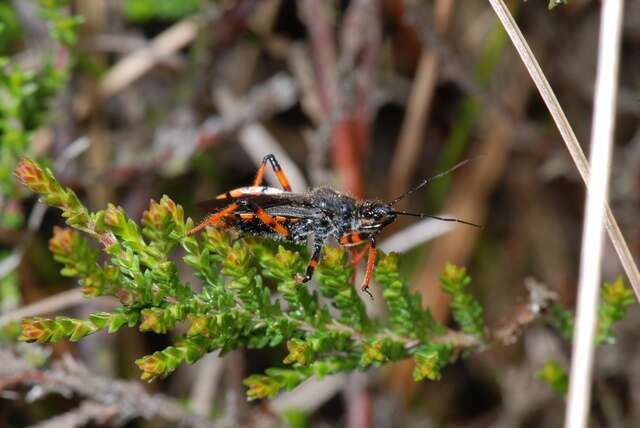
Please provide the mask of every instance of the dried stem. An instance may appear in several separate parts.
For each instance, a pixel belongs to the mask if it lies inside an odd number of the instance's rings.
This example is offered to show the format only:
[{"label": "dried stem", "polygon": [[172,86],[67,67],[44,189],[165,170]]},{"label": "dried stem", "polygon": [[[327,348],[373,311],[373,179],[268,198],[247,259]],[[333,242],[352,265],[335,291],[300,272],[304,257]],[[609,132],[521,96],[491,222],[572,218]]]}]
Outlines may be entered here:
[{"label": "dried stem", "polygon": [[598,65],[595,96],[593,101],[594,111],[592,122],[591,149],[590,158],[592,169],[589,179],[583,235],[577,310],[576,317],[576,335],[573,346],[568,405],[565,420],[565,428],[582,428],[587,426],[589,417],[594,350],[594,343],[597,321],[603,238],[603,230],[614,133],[623,6],[622,0],[609,0],[602,3]]},{"label": "dried stem", "polygon": [[30,426],[30,428],[65,428],[82,427],[86,426],[92,422],[102,425],[108,424],[111,420],[116,419],[119,411],[117,406],[101,404],[93,401],[88,400],[83,402],[76,408],[57,416],[48,419],[42,422]]},{"label": "dried stem", "polygon": [[172,398],[158,394],[152,395],[145,392],[139,383],[121,381],[99,377],[92,374],[81,364],[69,356],[64,358],[62,365],[48,370],[36,370],[12,352],[5,349],[0,351],[0,359],[4,362],[0,367],[0,390],[5,389],[12,385],[36,385],[41,388],[43,393],[57,393],[67,396],[74,394],[84,397],[102,405],[115,406],[118,410],[116,418],[122,424],[134,418],[141,417],[148,419],[159,417],[178,425],[195,427],[210,428],[217,426],[214,422],[189,412],[179,403]]}]

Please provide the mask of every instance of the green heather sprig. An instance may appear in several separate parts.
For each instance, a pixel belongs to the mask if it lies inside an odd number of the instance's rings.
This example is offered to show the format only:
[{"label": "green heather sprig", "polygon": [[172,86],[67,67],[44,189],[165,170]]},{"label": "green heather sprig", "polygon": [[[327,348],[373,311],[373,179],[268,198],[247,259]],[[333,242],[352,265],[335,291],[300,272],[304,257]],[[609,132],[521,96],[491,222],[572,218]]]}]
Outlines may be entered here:
[{"label": "green heather sprig", "polygon": [[[0,193],[15,197],[11,173],[21,157],[29,153],[32,137],[45,123],[50,113],[52,102],[68,79],[72,64],[70,47],[77,42],[77,29],[82,21],[81,17],[67,15],[66,10],[71,0],[39,0],[40,14],[48,25],[50,37],[56,42],[41,65],[34,70],[23,70],[16,62],[4,57],[0,57],[0,127]],[[0,206],[0,215],[4,209]]]},{"label": "green heather sprig", "polygon": [[632,290],[626,287],[622,277],[618,277],[613,283],[605,283],[600,292],[600,304],[598,310],[598,328],[596,338],[597,345],[615,343],[615,336],[612,328],[615,323],[623,319],[626,315],[628,309],[635,301]]},{"label": "green heather sprig", "polygon": [[[619,277],[613,282],[604,284],[600,292],[600,301],[598,309],[598,323],[595,344],[599,347],[603,345],[615,343],[615,335],[613,329],[614,324],[625,317],[628,309],[635,301],[632,290],[625,286],[623,278]],[[563,395],[566,394],[568,383],[568,375],[565,369],[557,362],[553,360],[548,360],[536,376],[549,385],[554,391]],[[559,304],[555,303],[550,306],[548,320],[550,325],[559,332],[562,337],[569,341],[573,340],[574,317],[572,312]]]},{"label": "green heather sprig", "polygon": [[68,225],[76,229],[83,231],[95,238],[101,239],[105,239],[105,246],[109,246],[111,243],[106,235],[101,235],[96,229],[96,224],[99,219],[102,224],[103,222],[104,213],[102,212],[91,215],[85,206],[84,207],[72,190],[63,188],[53,175],[50,169],[44,167],[35,161],[25,158],[20,161],[15,169],[14,174],[16,178],[32,191],[40,195],[42,202],[48,205],[62,210],[62,215]]},{"label": "green heather sprig", "polygon": [[49,242],[49,248],[53,255],[55,260],[64,266],[60,273],[64,276],[78,278],[85,296],[90,297],[105,295],[115,295],[116,290],[113,286],[121,281],[120,271],[113,265],[100,266],[98,262],[99,252],[88,244],[90,243],[75,230],[54,226],[53,235]]},{"label": "green heather sprig", "polygon": [[461,327],[464,332],[474,336],[483,341],[486,334],[482,308],[478,301],[466,290],[472,279],[466,275],[465,269],[451,264],[447,264],[441,279],[444,291],[452,296],[452,301],[451,305],[454,319]]},{"label": "green heather sprig", "polygon": [[[143,379],[151,380],[171,374],[181,364],[194,362],[213,350],[222,353],[241,348],[287,347],[282,367],[274,367],[246,378],[249,399],[271,397],[282,390],[293,388],[308,378],[376,367],[405,358],[414,358],[414,379],[439,379],[443,368],[466,349],[484,348],[487,344],[481,307],[467,291],[470,279],[460,267],[448,266],[442,278],[444,289],[453,296],[453,315],[462,330],[451,330],[434,321],[429,311],[422,307],[420,295],[411,292],[398,271],[399,256],[379,254],[374,272],[388,310],[387,319],[370,318],[357,289],[351,281],[353,269],[344,248],[326,248],[317,272],[318,289],[296,283],[296,276],[306,268],[306,249],[298,246],[284,246],[272,241],[248,237],[237,239],[221,229],[208,228],[199,237],[187,235],[194,222],[184,217],[183,209],[165,195],[158,203],[152,200],[139,227],[121,208],[110,204],[105,210],[91,213],[81,203],[74,192],[61,186],[50,171],[36,162],[24,159],[14,174],[45,202],[60,209],[70,228],[55,228],[50,247],[55,259],[62,264],[62,275],[78,278],[86,297],[105,295],[117,297],[122,305],[111,312],[95,313],[84,320],[65,317],[50,319],[38,317],[23,320],[21,338],[26,341],[51,342],[65,338],[75,341],[100,330],[114,332],[126,325],[161,334],[175,331],[178,323],[187,324],[186,334],[176,339],[173,345],[137,360]],[[184,263],[201,283],[198,288],[178,278],[178,263]],[[80,232],[97,241],[105,257]],[[608,311],[612,320],[618,315],[614,311]]]},{"label": "green heather sprig", "polygon": [[566,395],[568,387],[569,378],[567,372],[559,363],[554,360],[548,360],[544,365],[544,367],[538,372],[536,376],[550,387],[555,393],[562,395]]}]

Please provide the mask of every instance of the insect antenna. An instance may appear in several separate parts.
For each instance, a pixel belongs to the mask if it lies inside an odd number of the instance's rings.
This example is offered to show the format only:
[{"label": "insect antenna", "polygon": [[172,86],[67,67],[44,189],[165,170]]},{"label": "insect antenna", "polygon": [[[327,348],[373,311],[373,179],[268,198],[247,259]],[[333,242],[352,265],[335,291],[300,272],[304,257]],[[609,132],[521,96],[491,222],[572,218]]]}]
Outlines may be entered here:
[{"label": "insect antenna", "polygon": [[399,201],[415,192],[423,187],[435,179],[440,178],[449,174],[469,162],[477,159],[483,156],[479,155],[462,161],[445,171],[425,179],[396,198],[389,202],[389,205],[393,206]]},{"label": "insect antenna", "polygon": [[402,211],[393,211],[394,214],[412,216],[422,218],[430,218],[443,221],[460,223],[480,228],[483,226],[456,218],[449,218],[426,214],[420,213],[413,213]]}]

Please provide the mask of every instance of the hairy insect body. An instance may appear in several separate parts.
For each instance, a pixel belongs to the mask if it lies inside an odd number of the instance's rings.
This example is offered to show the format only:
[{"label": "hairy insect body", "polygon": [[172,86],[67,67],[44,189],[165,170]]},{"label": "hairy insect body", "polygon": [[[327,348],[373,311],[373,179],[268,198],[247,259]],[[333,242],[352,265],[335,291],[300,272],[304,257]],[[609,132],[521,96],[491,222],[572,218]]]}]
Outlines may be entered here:
[{"label": "hairy insect body", "polygon": [[[372,276],[376,252],[376,235],[388,225],[393,222],[398,214],[437,218],[442,220],[464,222],[456,219],[448,219],[422,214],[408,213],[394,210],[393,205],[403,197],[428,183],[428,179],[389,203],[369,200],[359,201],[327,187],[313,189],[304,194],[293,193],[284,173],[273,155],[267,155],[263,160],[252,186],[238,188],[224,193],[199,205],[212,214],[188,233],[195,233],[210,225],[235,229],[244,234],[257,235],[276,240],[282,240],[297,243],[312,242],[312,254],[305,275],[297,278],[302,283],[310,280],[320,259],[323,248],[329,238],[335,238],[339,244],[348,247],[353,247],[363,244],[368,255],[367,264],[362,290],[368,293],[368,286]],[[282,189],[262,185],[265,169],[269,162],[281,185]],[[351,249],[352,263],[356,264],[365,252],[359,255]]]},{"label": "hairy insect body", "polygon": [[[338,240],[342,235],[355,228],[358,222],[355,216],[356,210],[356,203],[354,199],[329,188],[316,188],[305,194],[287,193],[279,205],[264,208],[265,212],[279,221],[288,231],[287,235],[282,235],[253,215],[251,209],[241,209],[236,212],[233,220],[224,220],[230,226],[244,234],[257,235],[276,240],[282,240],[297,243],[305,243],[310,239],[323,242],[332,237]],[[269,194],[273,195],[282,194],[280,189],[266,187],[262,194]],[[253,186],[234,190],[254,189]]]},{"label": "hairy insect body", "polygon": [[313,204],[313,208],[320,214],[321,221],[318,222],[318,230],[317,237],[322,239],[331,236],[337,239],[354,228],[356,223],[355,217],[356,207],[356,201],[352,198],[329,188],[318,188],[310,191],[308,195]]}]

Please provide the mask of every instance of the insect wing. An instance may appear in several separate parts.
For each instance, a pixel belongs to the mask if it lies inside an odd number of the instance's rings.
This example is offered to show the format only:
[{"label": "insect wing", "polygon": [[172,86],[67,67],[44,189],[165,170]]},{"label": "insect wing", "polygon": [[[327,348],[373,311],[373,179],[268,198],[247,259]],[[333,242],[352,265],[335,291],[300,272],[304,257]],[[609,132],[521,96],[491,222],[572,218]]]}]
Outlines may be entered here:
[{"label": "insect wing", "polygon": [[[254,204],[260,207],[272,215],[279,215],[289,217],[299,217],[312,215],[314,212],[310,205],[306,196],[301,194],[283,193],[284,194],[270,195],[266,194],[244,195],[238,197],[224,198],[216,198],[207,200],[197,203],[198,207],[205,211],[212,213],[223,209],[239,199],[246,198],[250,199]],[[239,212],[246,211],[241,209]]]}]

